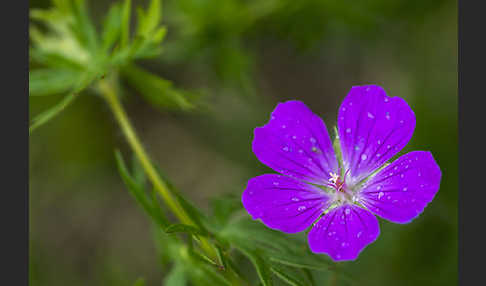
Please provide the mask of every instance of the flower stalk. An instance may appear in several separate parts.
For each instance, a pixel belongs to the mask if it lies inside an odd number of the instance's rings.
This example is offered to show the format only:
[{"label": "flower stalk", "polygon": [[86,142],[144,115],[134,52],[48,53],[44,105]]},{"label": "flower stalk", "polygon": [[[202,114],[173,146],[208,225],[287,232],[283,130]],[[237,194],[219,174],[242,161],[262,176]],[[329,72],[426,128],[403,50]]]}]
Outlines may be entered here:
[{"label": "flower stalk", "polygon": [[[98,87],[103,98],[105,99],[131,148],[140,162],[142,167],[148,178],[167,206],[182,223],[194,226],[196,225],[179,203],[159,175],[155,168],[152,164],[146,151],[140,141],[116,93],[114,86],[107,79],[99,80]],[[206,256],[215,261],[217,257],[215,250],[205,237],[198,237],[197,241],[199,241],[201,249],[202,249]]]}]

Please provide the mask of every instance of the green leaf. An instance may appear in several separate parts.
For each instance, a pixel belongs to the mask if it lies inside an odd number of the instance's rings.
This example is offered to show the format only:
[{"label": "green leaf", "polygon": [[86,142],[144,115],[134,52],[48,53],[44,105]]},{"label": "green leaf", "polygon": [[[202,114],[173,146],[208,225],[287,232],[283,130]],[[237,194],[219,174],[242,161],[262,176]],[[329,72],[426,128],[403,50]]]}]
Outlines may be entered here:
[{"label": "green leaf", "polygon": [[184,267],[181,263],[182,262],[177,262],[172,268],[169,273],[165,276],[163,285],[168,286],[185,286],[187,283],[186,275]]},{"label": "green leaf", "polygon": [[268,264],[261,255],[259,250],[253,250],[244,246],[241,244],[236,246],[236,248],[242,252],[252,263],[257,271],[258,276],[260,280],[264,286],[269,286],[273,284],[271,274],[271,270],[269,265]]},{"label": "green leaf", "polygon": [[138,21],[139,21],[137,29],[137,34],[141,36],[147,37],[151,36],[152,32],[155,31],[159,24],[161,19],[161,0],[152,0],[147,10],[146,15],[140,8],[138,11]]},{"label": "green leaf", "polygon": [[173,224],[168,226],[165,230],[166,233],[177,233],[182,232],[197,236],[197,235],[208,236],[208,233],[205,231],[193,226],[184,224]]},{"label": "green leaf", "polygon": [[98,36],[95,28],[88,14],[87,4],[85,0],[73,0],[72,11],[75,20],[75,24],[71,26],[74,32],[78,37],[79,42],[93,52],[97,50],[98,44]]},{"label": "green leaf", "polygon": [[142,186],[138,185],[135,180],[131,177],[120,152],[116,149],[115,154],[118,169],[121,176],[129,191],[136,200],[142,207],[145,211],[158,225],[164,229],[166,229],[170,224],[167,219],[160,210],[158,205],[158,201],[153,199],[149,199],[145,191]]},{"label": "green leaf", "polygon": [[57,94],[65,92],[73,88],[80,78],[80,72],[68,69],[57,69],[53,68],[51,69],[39,69],[33,70],[29,72],[29,96],[40,96]]},{"label": "green leaf", "polygon": [[287,283],[288,285],[297,286],[309,285],[304,276],[300,273],[299,272],[300,269],[290,268],[291,267],[286,267],[276,264],[272,264],[271,269],[272,273],[273,273],[283,281]]},{"label": "green leaf", "polygon": [[33,132],[37,128],[46,123],[56,116],[74,101],[78,97],[79,93],[83,90],[92,82],[96,75],[92,74],[86,73],[78,83],[71,93],[65,96],[59,103],[48,109],[42,112],[38,115],[33,118],[29,127],[29,133]]},{"label": "green leaf", "polygon": [[213,214],[212,218],[217,224],[222,225],[226,224],[231,217],[231,215],[237,211],[241,210],[243,206],[242,207],[241,199],[240,195],[236,195],[233,193],[227,193],[229,194],[224,194],[217,197],[211,199],[210,204]]},{"label": "green leaf", "polygon": [[116,41],[120,39],[121,32],[122,8],[119,3],[113,4],[104,20],[102,36],[102,47],[104,51],[108,51],[115,43]]},{"label": "green leaf", "polygon": [[154,164],[159,175],[176,198],[181,206],[186,212],[191,220],[202,230],[207,231],[207,229],[204,223],[207,223],[207,219],[205,215],[195,206],[181,195],[180,191],[175,187],[169,179],[167,175],[155,164]]},{"label": "green leaf", "polygon": [[328,269],[333,264],[321,255],[316,255],[309,251],[305,237],[298,235],[285,234],[268,228],[258,221],[254,221],[247,216],[236,221],[230,221],[224,229],[218,234],[224,239],[234,244],[240,244],[244,243],[248,247],[255,250],[259,249],[263,250],[266,257],[271,261],[290,266],[304,268],[322,270]]},{"label": "green leaf", "polygon": [[121,18],[122,16],[121,23],[121,47],[123,48],[127,46],[128,46],[130,33],[130,26],[131,6],[131,0],[125,0],[124,5],[123,3],[122,13]]},{"label": "green leaf", "polygon": [[141,93],[142,97],[155,107],[186,110],[192,109],[194,106],[187,98],[187,93],[176,89],[173,87],[171,82],[144,70],[134,65],[129,65],[121,69],[122,74],[131,85]]},{"label": "green leaf", "polygon": [[71,93],[66,96],[57,104],[41,113],[35,117],[34,118],[31,122],[31,123],[29,127],[29,133],[31,133],[36,129],[49,121],[57,115],[73,102],[75,98],[76,100],[77,94],[75,93]]}]

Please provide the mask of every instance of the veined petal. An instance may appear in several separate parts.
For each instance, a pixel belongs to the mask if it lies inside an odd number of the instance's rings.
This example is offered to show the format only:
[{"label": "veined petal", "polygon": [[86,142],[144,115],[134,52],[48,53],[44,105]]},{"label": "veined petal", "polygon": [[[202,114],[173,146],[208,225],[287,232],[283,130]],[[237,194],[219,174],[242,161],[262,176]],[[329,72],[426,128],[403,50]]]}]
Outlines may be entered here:
[{"label": "veined petal", "polygon": [[286,101],[288,102],[278,104],[272,113],[270,121],[265,125],[254,130],[254,137],[252,145],[253,151],[260,161],[274,170],[285,175],[307,181],[312,183],[321,184],[329,179],[329,173],[337,171],[338,166],[332,145],[325,124],[322,119],[313,113],[306,105],[299,101]]},{"label": "veined petal", "polygon": [[368,211],[355,205],[346,204],[331,210],[316,223],[308,235],[308,240],[311,251],[315,253],[327,253],[334,261],[352,260],[356,259],[361,251],[369,244],[376,240],[380,233],[378,221],[375,216]]},{"label": "veined petal", "polygon": [[359,195],[361,203],[374,213],[388,220],[398,223],[408,223],[419,215],[434,197],[440,187],[441,173],[440,169],[430,152],[422,151],[413,151],[402,156],[382,170],[367,182],[365,187],[360,191]]},{"label": "veined petal", "polygon": [[415,116],[412,110],[403,99],[396,97],[388,97],[381,87],[374,85],[354,86],[341,104],[338,115],[338,128],[345,168],[350,170],[351,181],[356,182],[368,175],[401,150],[409,142],[415,127]]},{"label": "veined petal", "polygon": [[261,219],[266,226],[289,233],[296,233],[304,230],[312,224],[327,207],[329,198],[324,191],[316,187],[285,176],[273,174],[266,174],[250,179],[246,188],[242,196],[242,201],[243,205],[253,219]]}]

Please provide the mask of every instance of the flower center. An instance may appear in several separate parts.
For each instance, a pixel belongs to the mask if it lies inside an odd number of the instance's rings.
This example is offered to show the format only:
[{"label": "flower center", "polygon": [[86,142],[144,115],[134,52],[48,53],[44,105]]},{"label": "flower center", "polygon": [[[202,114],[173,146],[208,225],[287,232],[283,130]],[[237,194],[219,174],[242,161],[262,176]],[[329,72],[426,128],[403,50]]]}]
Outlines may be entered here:
[{"label": "flower center", "polygon": [[338,174],[333,172],[329,173],[330,177],[328,180],[328,183],[323,184],[331,188],[335,191],[332,196],[334,201],[338,203],[350,202],[354,202],[353,198],[354,196],[352,190],[346,184],[346,178],[349,171],[348,169],[342,177]]}]

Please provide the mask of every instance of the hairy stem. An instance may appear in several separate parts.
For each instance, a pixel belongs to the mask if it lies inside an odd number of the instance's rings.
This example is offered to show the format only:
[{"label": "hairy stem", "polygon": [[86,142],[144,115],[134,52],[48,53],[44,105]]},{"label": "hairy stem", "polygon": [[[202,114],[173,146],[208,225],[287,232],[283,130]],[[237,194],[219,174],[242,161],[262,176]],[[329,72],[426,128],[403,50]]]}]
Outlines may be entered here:
[{"label": "hairy stem", "polygon": [[[154,166],[152,164],[146,151],[140,141],[124,109],[120,102],[113,86],[106,80],[102,80],[97,84],[102,95],[107,102],[116,119],[119,124],[121,129],[131,148],[140,162],[148,178],[164,201],[168,207],[182,223],[194,226],[196,225],[172,194],[164,181],[160,177]],[[205,237],[198,237],[198,240],[202,249],[207,256],[215,261],[217,257],[215,250]]]}]

